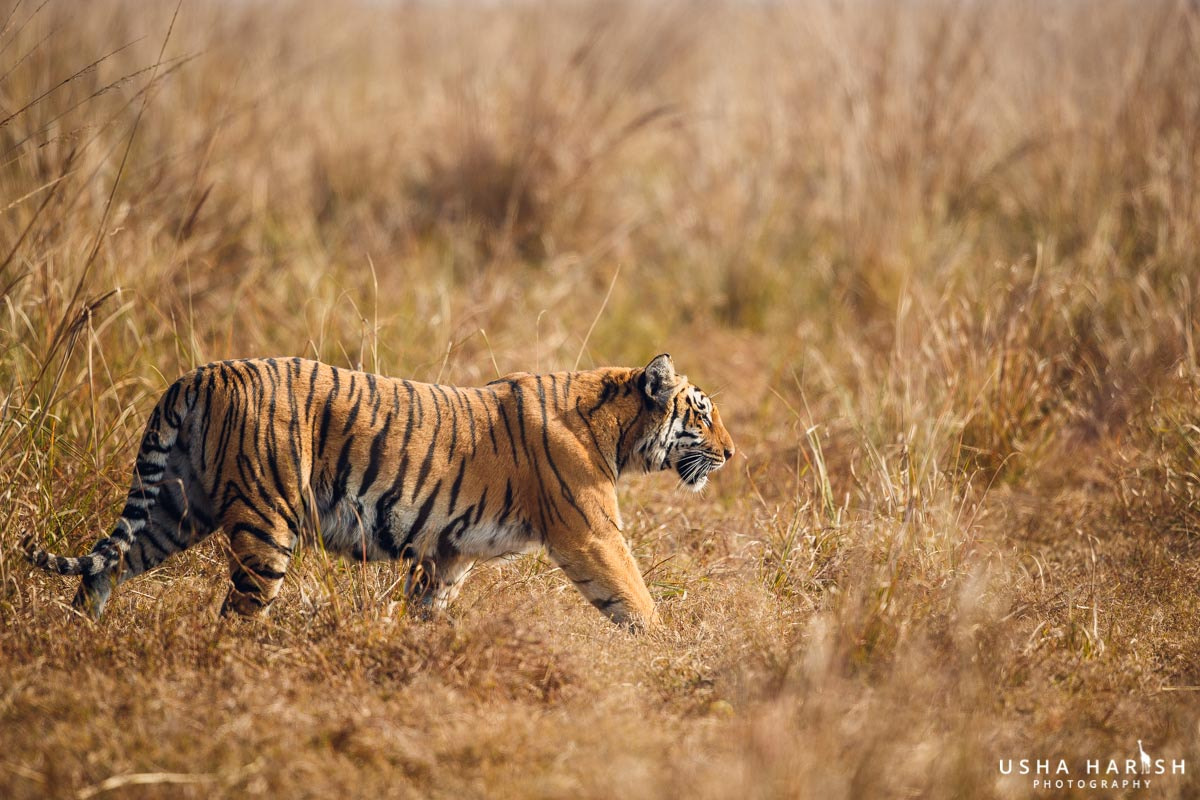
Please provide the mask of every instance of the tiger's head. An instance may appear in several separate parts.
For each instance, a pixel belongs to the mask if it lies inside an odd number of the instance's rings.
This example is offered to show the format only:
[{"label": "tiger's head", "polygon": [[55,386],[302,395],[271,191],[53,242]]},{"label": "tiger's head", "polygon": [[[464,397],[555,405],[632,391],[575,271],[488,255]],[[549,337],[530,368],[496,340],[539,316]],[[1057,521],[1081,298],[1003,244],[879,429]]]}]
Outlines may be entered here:
[{"label": "tiger's head", "polygon": [[650,416],[644,434],[634,450],[642,457],[646,471],[674,469],[678,473],[682,485],[698,492],[706,485],[710,473],[720,468],[734,453],[734,444],[713,402],[702,390],[690,383],[685,375],[677,374],[669,354],[662,354],[653,359],[637,376],[638,385],[643,395],[644,410]]}]

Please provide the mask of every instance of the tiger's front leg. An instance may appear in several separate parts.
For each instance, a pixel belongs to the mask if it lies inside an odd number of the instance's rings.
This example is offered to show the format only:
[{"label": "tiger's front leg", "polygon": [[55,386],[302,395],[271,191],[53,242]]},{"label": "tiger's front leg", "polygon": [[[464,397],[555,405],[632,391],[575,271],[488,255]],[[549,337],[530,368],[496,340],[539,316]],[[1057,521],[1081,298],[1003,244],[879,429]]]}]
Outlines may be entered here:
[{"label": "tiger's front leg", "polygon": [[600,531],[560,530],[548,536],[549,555],[590,603],[616,623],[638,630],[657,627],[659,619],[655,606],[635,560],[620,530],[612,526]]}]

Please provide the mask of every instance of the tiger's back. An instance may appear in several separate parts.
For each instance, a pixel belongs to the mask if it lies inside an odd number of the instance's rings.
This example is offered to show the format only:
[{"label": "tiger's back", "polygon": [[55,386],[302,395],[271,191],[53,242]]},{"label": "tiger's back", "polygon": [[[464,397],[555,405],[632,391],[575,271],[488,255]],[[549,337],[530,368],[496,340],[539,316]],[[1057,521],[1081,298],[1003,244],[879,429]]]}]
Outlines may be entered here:
[{"label": "tiger's back", "polygon": [[[254,613],[276,598],[293,551],[304,541],[318,541],[325,549],[358,560],[403,559],[411,564],[406,591],[427,605],[445,605],[475,561],[543,546],[592,602],[619,621],[652,621],[654,607],[621,534],[615,491],[616,476],[631,464],[641,469],[673,467],[662,430],[683,419],[680,413],[668,414],[668,395],[696,405],[699,390],[684,392],[667,356],[642,369],[609,369],[545,375],[518,374],[479,388],[462,388],[393,379],[301,359],[257,359],[211,363],[182,376],[163,395],[150,417],[135,466],[133,485],[113,533],[81,558],[64,558],[33,549],[33,561],[55,572],[84,575],[75,604],[98,617],[114,584],[139,574],[221,528],[229,538],[231,586],[223,612]],[[733,447],[707,397],[710,468],[719,467]]]}]

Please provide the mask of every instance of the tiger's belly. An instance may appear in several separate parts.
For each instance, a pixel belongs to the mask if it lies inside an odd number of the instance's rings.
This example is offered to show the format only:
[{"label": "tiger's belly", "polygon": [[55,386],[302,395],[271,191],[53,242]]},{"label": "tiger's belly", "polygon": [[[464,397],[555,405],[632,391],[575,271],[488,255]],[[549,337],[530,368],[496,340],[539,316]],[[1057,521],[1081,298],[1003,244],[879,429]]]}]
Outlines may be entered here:
[{"label": "tiger's belly", "polygon": [[543,544],[527,523],[511,519],[501,524],[485,518],[475,522],[458,516],[451,518],[433,511],[422,517],[418,508],[397,507],[383,520],[377,519],[372,504],[344,500],[329,508],[323,509],[317,518],[316,538],[322,548],[329,552],[345,555],[355,560],[442,560],[459,556],[473,560],[484,560],[502,555],[529,552]]}]

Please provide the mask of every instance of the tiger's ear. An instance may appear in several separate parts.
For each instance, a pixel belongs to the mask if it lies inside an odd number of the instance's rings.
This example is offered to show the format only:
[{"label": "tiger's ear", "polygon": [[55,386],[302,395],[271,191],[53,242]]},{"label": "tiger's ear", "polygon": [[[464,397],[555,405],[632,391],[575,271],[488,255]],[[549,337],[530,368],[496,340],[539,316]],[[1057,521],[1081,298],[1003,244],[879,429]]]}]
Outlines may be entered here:
[{"label": "tiger's ear", "polygon": [[665,406],[671,395],[671,391],[677,384],[679,379],[676,373],[670,355],[664,353],[654,358],[645,368],[643,372],[642,387],[646,395],[659,406]]}]

